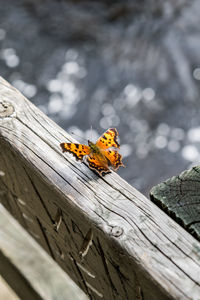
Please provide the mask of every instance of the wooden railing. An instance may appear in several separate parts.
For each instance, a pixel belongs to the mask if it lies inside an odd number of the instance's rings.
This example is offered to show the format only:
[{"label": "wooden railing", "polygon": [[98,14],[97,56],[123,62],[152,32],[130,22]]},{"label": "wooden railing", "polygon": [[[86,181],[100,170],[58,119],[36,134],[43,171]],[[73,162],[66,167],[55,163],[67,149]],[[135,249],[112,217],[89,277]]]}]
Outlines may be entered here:
[{"label": "wooden railing", "polygon": [[[5,207],[70,277],[87,295],[91,299],[138,299],[142,300],[175,299],[200,299],[200,243],[154,204],[115,173],[101,177],[92,172],[85,163],[79,163],[69,154],[62,154],[59,144],[64,141],[74,141],[69,135],[39,110],[14,88],[1,78],[0,85],[0,200]],[[0,270],[12,286],[13,281]],[[36,263],[33,258],[32,267]]]}]

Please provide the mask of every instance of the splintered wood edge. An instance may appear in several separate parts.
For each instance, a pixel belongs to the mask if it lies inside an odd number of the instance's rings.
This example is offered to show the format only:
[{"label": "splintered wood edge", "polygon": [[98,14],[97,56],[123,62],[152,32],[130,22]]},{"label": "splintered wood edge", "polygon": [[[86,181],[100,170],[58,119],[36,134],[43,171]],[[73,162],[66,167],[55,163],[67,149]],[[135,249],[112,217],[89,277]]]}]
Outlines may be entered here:
[{"label": "splintered wood edge", "polygon": [[40,299],[64,299],[87,300],[88,298],[70,278],[58,265],[35,241],[8,212],[0,203],[0,271],[2,275],[15,290],[22,299],[31,299],[35,300]]},{"label": "splintered wood edge", "polygon": [[[63,155],[59,146],[60,142],[74,141],[69,135],[40,111],[15,89],[2,79],[0,79],[0,101],[5,101],[14,106],[14,113],[9,117],[0,119],[0,124],[2,119],[2,127],[0,126],[0,133],[3,138],[12,148],[17,153],[52,187],[59,192],[63,199],[79,210],[91,223],[92,227],[99,228],[107,241],[113,240],[120,250],[116,254],[137,264],[140,271],[147,275],[155,284],[163,290],[165,294],[175,299],[193,299],[199,294],[199,274],[200,244],[189,234],[144,196],[117,175],[113,173],[102,178],[93,173],[84,163],[78,165],[70,155]],[[23,135],[25,131],[30,140],[23,140]],[[58,228],[60,219],[55,223]],[[62,207],[66,205],[63,200]]]}]

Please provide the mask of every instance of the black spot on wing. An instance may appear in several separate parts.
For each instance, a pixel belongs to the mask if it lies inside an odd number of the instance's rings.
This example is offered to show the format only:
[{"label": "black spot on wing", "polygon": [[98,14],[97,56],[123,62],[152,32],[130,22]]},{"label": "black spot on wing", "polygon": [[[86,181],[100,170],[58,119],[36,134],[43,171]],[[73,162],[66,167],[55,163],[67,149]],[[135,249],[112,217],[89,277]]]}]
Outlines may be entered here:
[{"label": "black spot on wing", "polygon": [[107,160],[109,165],[110,166],[115,170],[116,170],[120,167],[118,166],[124,166],[122,162],[122,156],[118,151],[118,150],[110,150],[106,151],[110,154],[113,153],[115,158],[113,163],[112,160],[109,159],[109,157],[106,157]]},{"label": "black spot on wing", "polygon": [[120,147],[120,145],[117,140],[118,134],[117,130],[114,128],[110,128],[108,131],[108,132],[111,131],[114,133],[114,141],[116,144],[119,149]]},{"label": "black spot on wing", "polygon": [[115,165],[114,167],[116,171],[119,167],[120,166],[124,166],[122,162],[122,155],[117,152],[115,152],[115,156],[116,160]]},{"label": "black spot on wing", "polygon": [[67,152],[67,148],[66,150],[65,145],[67,143],[61,143],[60,146],[62,148],[62,152]]},{"label": "black spot on wing", "polygon": [[[62,149],[63,152],[68,152],[72,154],[76,159],[77,161],[79,160],[83,160],[83,155],[79,155],[79,156],[75,153],[76,151],[77,153],[77,149],[74,150],[75,152],[72,151],[71,148],[71,144],[69,143],[61,143],[60,145]],[[70,149],[66,149],[65,146],[66,144],[69,148]],[[77,145],[79,148],[79,144],[75,144],[76,148],[77,148]]]}]

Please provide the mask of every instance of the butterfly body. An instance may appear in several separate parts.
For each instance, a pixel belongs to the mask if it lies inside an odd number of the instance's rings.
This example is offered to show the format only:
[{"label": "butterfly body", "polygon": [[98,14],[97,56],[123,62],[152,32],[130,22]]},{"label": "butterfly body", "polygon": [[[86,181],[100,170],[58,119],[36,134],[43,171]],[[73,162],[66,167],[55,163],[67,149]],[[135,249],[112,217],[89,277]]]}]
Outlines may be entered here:
[{"label": "butterfly body", "polygon": [[100,154],[101,152],[101,151],[99,147],[94,143],[88,140],[88,144],[92,153],[95,154],[93,153]]},{"label": "butterfly body", "polygon": [[75,156],[77,160],[83,160],[84,156],[87,156],[87,160],[90,168],[96,170],[101,176],[103,172],[104,173],[109,173],[111,166],[114,170],[118,170],[119,166],[124,166],[122,162],[122,157],[118,150],[120,146],[117,141],[118,131],[114,128],[110,128],[98,139],[96,143],[94,143],[88,140],[88,145],[69,143],[61,143],[60,145],[64,153],[65,152],[70,152]]}]

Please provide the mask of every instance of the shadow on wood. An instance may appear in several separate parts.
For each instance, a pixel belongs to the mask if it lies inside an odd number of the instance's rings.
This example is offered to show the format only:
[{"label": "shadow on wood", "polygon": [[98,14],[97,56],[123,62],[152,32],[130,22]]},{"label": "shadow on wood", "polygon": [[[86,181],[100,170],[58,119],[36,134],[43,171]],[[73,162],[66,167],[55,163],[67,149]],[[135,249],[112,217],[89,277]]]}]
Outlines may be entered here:
[{"label": "shadow on wood", "polygon": [[6,210],[0,203],[0,271],[8,282],[22,299],[38,300],[45,299],[61,299],[88,300],[87,296],[81,291],[69,277],[46,253]]}]

